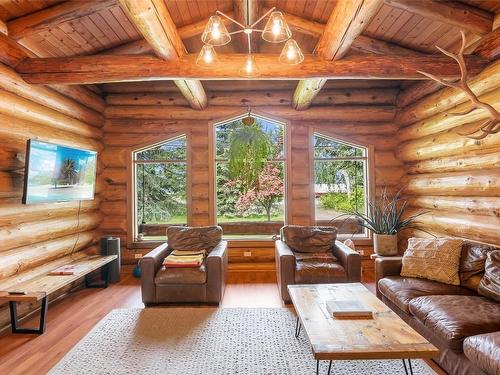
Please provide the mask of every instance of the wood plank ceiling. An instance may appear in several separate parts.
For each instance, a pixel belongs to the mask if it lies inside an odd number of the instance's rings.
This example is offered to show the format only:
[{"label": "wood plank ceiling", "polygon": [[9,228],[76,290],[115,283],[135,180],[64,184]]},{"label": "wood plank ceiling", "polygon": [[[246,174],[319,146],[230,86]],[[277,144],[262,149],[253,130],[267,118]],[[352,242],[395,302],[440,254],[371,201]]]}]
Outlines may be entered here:
[{"label": "wood plank ceiling", "polygon": [[[50,0],[0,0],[0,22],[7,24],[10,37],[34,52],[40,57],[60,57],[98,54],[118,46],[127,46],[132,42],[142,40],[142,35],[123,10],[117,0],[72,1]],[[353,43],[347,55],[371,52],[385,53],[391,49],[399,54],[436,53],[435,45],[450,49],[456,49],[460,41],[459,26],[465,29],[472,51],[475,43],[490,30],[496,13],[500,12],[500,2],[496,0],[470,0],[441,2],[430,0],[423,1],[407,0],[380,0],[382,5],[360,35]],[[259,14],[274,6],[285,13],[292,28],[293,36],[306,54],[314,53],[323,30],[337,4],[336,0],[259,0]],[[218,10],[229,13],[237,9],[237,0],[163,0],[182,39],[187,53],[197,53],[202,45],[199,33],[208,17]],[[259,53],[279,53],[282,45],[259,42]],[[241,52],[241,47],[232,43],[216,50],[221,53]],[[195,33],[189,31],[196,24],[200,25]],[[151,53],[148,45],[144,44],[142,48]],[[463,22],[464,18],[473,22]]]},{"label": "wood plank ceiling", "polygon": [[[21,44],[38,44],[46,50],[46,55],[56,57],[93,54],[123,44],[140,39],[140,34],[124,13],[117,1],[93,1],[102,4],[94,7],[95,11],[89,14],[69,18],[20,39]],[[363,35],[393,43],[422,52],[435,53],[435,43],[444,48],[456,45],[459,40],[458,26],[450,26],[449,20],[443,17],[439,20],[413,13],[401,6],[394,6],[400,1],[387,1],[366,28]],[[217,10],[229,13],[233,8],[232,0],[200,0],[196,1],[174,0],[164,0],[177,28],[205,20]],[[298,0],[294,1],[276,0],[263,0],[261,11],[274,6],[286,13],[325,25],[336,2],[331,0]],[[14,25],[20,22],[20,17],[63,2],[59,0],[0,0],[0,19]],[[474,13],[489,15],[498,11],[500,6],[498,1],[467,0]],[[306,53],[311,53],[320,37],[294,30],[294,37]],[[188,53],[196,53],[201,45],[199,35],[185,40]],[[282,46],[265,43],[260,43],[265,48],[261,52],[275,53]],[[481,36],[477,33],[468,32],[470,38],[475,40]]]}]

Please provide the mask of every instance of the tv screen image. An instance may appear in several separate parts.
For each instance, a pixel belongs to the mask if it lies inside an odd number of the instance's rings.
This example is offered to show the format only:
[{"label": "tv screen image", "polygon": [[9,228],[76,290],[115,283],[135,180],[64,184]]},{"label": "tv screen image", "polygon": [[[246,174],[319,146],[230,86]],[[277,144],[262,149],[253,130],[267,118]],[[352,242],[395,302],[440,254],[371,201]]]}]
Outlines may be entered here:
[{"label": "tv screen image", "polygon": [[50,202],[56,202],[80,200],[90,200],[94,198],[97,154],[96,152],[53,144],[36,140],[28,140],[24,187],[23,203],[28,204]]}]

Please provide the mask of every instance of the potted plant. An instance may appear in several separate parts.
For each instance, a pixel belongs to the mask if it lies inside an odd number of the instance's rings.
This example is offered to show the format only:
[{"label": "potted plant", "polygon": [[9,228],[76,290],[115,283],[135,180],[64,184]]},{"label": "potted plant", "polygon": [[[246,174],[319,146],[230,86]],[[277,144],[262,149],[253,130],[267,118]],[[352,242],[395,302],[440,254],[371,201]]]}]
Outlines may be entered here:
[{"label": "potted plant", "polygon": [[385,189],[380,199],[369,203],[367,209],[367,214],[356,210],[349,210],[341,216],[353,217],[359,220],[359,225],[369,230],[373,233],[374,249],[375,253],[382,256],[398,255],[398,233],[404,229],[415,228],[420,229],[417,218],[426,212],[422,212],[411,215],[405,215],[408,208],[408,202],[404,199],[400,198],[401,190],[391,197],[388,196]]},{"label": "potted plant", "polygon": [[254,184],[258,179],[260,174],[266,167],[271,150],[271,144],[268,136],[261,128],[257,122],[248,125],[242,121],[241,125],[232,131],[230,135],[229,144],[228,157],[229,161],[228,165],[230,177],[235,180],[239,180],[245,193],[252,188]]}]

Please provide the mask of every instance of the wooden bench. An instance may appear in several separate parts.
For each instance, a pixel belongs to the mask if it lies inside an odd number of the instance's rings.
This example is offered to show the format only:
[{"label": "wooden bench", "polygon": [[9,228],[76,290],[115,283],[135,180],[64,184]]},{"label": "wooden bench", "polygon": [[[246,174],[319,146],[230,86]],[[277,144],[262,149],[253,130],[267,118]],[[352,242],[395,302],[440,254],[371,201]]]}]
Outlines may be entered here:
[{"label": "wooden bench", "polygon": [[[19,282],[15,283],[15,279],[0,283],[0,288],[4,290],[0,292],[0,305],[9,301],[12,333],[21,333],[42,334],[45,330],[45,321],[48,305],[48,296],[52,293],[76,281],[81,277],[85,277],[85,287],[93,287],[106,288],[108,284],[109,267],[109,263],[117,259],[117,255],[106,256],[92,255],[94,256],[72,257],[66,257],[53,263],[53,269],[48,265],[41,266],[41,272],[36,272],[36,269],[32,270],[25,274],[18,277]],[[17,303],[22,302],[26,302],[33,303],[41,300],[40,323],[38,328],[20,328],[18,324],[17,307]],[[78,266],[78,272],[72,275],[49,275],[50,271],[64,264],[73,264]],[[103,281],[99,283],[90,283],[89,278],[89,274],[103,266]],[[9,294],[9,291],[26,291],[27,294],[19,295]]]}]

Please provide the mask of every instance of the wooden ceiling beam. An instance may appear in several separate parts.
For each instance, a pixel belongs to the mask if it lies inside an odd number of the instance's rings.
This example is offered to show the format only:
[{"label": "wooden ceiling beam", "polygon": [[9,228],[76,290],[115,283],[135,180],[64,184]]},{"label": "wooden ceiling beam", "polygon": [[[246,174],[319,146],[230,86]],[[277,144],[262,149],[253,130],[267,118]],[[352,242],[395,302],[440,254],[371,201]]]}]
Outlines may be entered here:
[{"label": "wooden ceiling beam", "polygon": [[116,0],[101,0],[99,1],[68,1],[55,5],[25,16],[17,18],[7,23],[9,36],[15,40],[19,40],[26,37],[46,31],[53,27],[65,22],[80,18],[111,7],[116,6]]},{"label": "wooden ceiling beam", "polygon": [[483,37],[478,44],[474,52],[476,54],[482,57],[491,61],[498,59],[500,56],[500,28],[498,28]]},{"label": "wooden ceiling beam", "polygon": [[[235,20],[239,22],[244,25],[250,25],[257,21],[259,14],[259,0],[233,0],[233,11]],[[243,33],[240,33],[233,36],[235,41],[238,46],[237,50],[245,54],[248,50],[248,46],[247,35]],[[258,42],[260,37],[260,33],[253,33],[251,37],[251,49],[254,53],[258,51]],[[266,21],[260,21],[263,23]],[[220,17],[223,19],[225,17]]]},{"label": "wooden ceiling beam", "polygon": [[[148,42],[144,39],[140,39],[135,41],[126,43],[100,52],[98,53],[103,55],[110,54],[147,54],[154,53],[152,48]],[[208,18],[192,24],[186,25],[177,29],[178,34],[183,40],[191,38],[198,35],[202,34],[208,21]],[[227,26],[231,23],[229,20],[223,17],[222,18],[222,22]],[[231,17],[233,16],[233,12],[228,12],[227,15]]]},{"label": "wooden ceiling beam", "polygon": [[493,14],[471,6],[456,1],[452,1],[420,0],[384,0],[387,5],[440,22],[455,26],[465,31],[468,31],[482,35],[489,33],[493,27]]},{"label": "wooden ceiling beam", "polygon": [[[338,0],[335,5],[330,16],[324,31],[319,41],[315,51],[320,58],[326,60],[339,60],[347,53],[355,39],[360,35],[384,3],[382,0]],[[326,78],[323,77],[299,82],[293,96],[292,105],[295,109],[300,110],[307,109],[326,82]]]},{"label": "wooden ceiling beam", "polygon": [[[176,61],[186,54],[186,49],[167,8],[163,0],[119,0],[122,8],[144,37],[152,47],[156,55],[165,60],[172,60]],[[201,82],[197,80],[179,79],[174,82],[189,102],[192,108],[201,110],[207,107],[207,98]]]},{"label": "wooden ceiling beam", "polygon": [[[189,79],[232,79],[236,80],[243,79],[239,71],[246,58],[245,54],[219,54],[220,62],[210,69],[195,64],[196,54],[184,55],[180,60],[164,60],[148,55],[126,56],[111,55],[37,59],[25,59],[16,68],[28,82],[40,84],[84,84],[148,80]],[[298,67],[279,64],[277,55],[263,54],[254,54],[256,63],[259,67],[259,75],[256,79],[319,79],[383,79],[427,79],[417,71],[422,70],[448,78],[456,78],[460,74],[457,64],[450,64],[447,56],[415,56],[410,59],[406,56],[353,56],[334,61],[329,61],[313,55],[305,55],[305,61]],[[472,74],[481,70],[486,61],[476,56],[467,57],[468,67]]]}]

